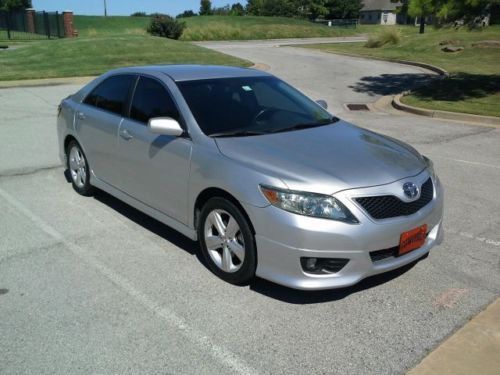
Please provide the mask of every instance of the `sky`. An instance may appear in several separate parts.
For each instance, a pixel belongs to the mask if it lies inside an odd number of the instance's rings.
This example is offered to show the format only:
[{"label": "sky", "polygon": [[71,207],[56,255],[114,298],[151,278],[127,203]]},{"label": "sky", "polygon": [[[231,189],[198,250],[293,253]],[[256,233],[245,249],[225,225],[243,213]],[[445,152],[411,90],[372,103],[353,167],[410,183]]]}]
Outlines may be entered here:
[{"label": "sky", "polygon": [[[200,0],[106,0],[107,3],[108,15],[129,15],[137,11],[142,11],[148,13],[158,12],[169,14],[174,16],[184,11],[190,9],[198,12],[200,4]],[[55,11],[72,10],[75,14],[84,15],[104,15],[104,0],[32,0],[33,7],[37,10]],[[222,6],[238,2],[238,0],[212,0],[213,6]],[[241,4],[246,5],[246,0],[239,0]]]}]

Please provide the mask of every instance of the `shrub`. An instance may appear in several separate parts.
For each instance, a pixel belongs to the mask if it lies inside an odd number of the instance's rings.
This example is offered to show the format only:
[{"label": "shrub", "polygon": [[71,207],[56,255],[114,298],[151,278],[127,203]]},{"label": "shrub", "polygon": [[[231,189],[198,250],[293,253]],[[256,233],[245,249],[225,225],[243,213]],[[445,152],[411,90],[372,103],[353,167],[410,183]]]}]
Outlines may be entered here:
[{"label": "shrub", "polygon": [[372,48],[378,48],[383,46],[387,44],[391,44],[396,45],[400,43],[402,37],[401,35],[401,31],[398,29],[390,27],[386,27],[379,33],[375,35],[370,36],[368,40],[365,45],[365,47]]},{"label": "shrub", "polygon": [[186,26],[186,24],[175,19],[170,16],[161,14],[155,14],[152,18],[150,24],[147,29],[147,32],[151,34],[151,35],[169,38],[172,39],[178,39],[181,37],[184,30]]},{"label": "shrub", "polygon": [[146,12],[138,11],[139,12],[135,12],[131,14],[131,17],[147,17],[147,13]]}]

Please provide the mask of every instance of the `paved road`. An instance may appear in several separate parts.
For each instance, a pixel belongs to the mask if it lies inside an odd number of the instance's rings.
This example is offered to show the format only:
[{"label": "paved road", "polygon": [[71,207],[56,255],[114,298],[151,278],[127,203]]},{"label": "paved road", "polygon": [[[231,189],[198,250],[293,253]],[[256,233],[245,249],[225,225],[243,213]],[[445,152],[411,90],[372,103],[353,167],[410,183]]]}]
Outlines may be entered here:
[{"label": "paved road", "polygon": [[[471,126],[390,112],[346,112],[339,102],[377,98],[348,89],[366,76],[378,77],[382,74],[420,74],[412,68],[299,50],[294,61],[294,49],[270,48],[259,53],[238,48],[224,50],[233,54],[253,53],[257,62],[270,64],[273,72],[297,84],[303,91],[328,99],[341,116],[363,126],[402,139],[433,158],[446,190],[445,242],[426,259],[401,271],[369,279],[354,288],[313,293],[296,292],[258,279],[251,287],[235,287],[219,281],[198,261],[196,244],[103,193],[89,199],[76,195],[65,180],[57,158],[55,124],[56,105],[62,97],[77,90],[78,86],[0,89],[0,370],[1,374],[58,373],[287,373],[291,374],[318,373],[366,374],[401,373],[417,364],[425,354],[495,298],[500,293],[500,194],[500,129]],[[337,77],[331,72],[338,71],[351,72],[349,77]],[[273,65],[282,52],[281,65]]]}]

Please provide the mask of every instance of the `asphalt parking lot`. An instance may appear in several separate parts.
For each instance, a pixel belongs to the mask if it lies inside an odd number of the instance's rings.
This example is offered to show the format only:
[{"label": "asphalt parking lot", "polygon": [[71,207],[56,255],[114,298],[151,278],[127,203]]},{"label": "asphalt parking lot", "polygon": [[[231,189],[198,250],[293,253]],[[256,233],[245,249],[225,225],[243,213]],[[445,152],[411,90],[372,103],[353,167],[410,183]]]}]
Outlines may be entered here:
[{"label": "asphalt parking lot", "polygon": [[77,196],[65,179],[58,158],[55,126],[56,106],[60,100],[80,87],[70,85],[0,89],[0,370],[1,374],[132,373],[205,373],[209,374],[402,373],[414,366],[432,349],[498,296],[500,291],[500,129],[429,119],[387,110],[368,112],[348,112],[344,103],[376,101],[394,73],[407,81],[398,79],[392,90],[425,78],[422,70],[405,66],[285,48],[269,47],[249,50],[235,46],[223,50],[271,66],[271,71],[316,98],[327,98],[332,112],[357,124],[403,140],[433,159],[446,191],[445,242],[422,261],[398,271],[368,279],[353,288],[318,292],[300,292],[259,280],[250,286],[238,287],[224,283],[211,274],[199,260],[195,243],[102,192],[91,198]]}]

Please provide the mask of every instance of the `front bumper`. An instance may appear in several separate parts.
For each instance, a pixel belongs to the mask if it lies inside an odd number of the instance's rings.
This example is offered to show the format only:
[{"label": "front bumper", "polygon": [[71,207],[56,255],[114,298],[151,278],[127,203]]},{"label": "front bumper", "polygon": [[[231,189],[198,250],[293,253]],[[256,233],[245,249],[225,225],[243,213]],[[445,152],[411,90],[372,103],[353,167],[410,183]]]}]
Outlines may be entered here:
[{"label": "front bumper", "polygon": [[[442,218],[443,214],[443,192],[437,177],[434,181],[434,197],[432,201],[416,213],[410,216],[381,220],[374,220],[353,201],[352,197],[359,196],[359,190],[346,191],[336,195],[351,211],[359,219],[360,224],[348,224],[336,221],[309,217],[289,213],[273,206],[262,208],[244,206],[254,226],[258,257],[257,276],[296,289],[314,290],[346,287],[357,283],[366,277],[396,269],[415,261],[427,254],[433,246],[440,244],[443,238]],[[424,245],[418,249],[398,257],[392,256],[376,261],[370,257],[370,252],[398,247],[401,233],[423,225],[427,224],[429,231]],[[337,273],[317,275],[304,272],[300,262],[300,257],[331,258],[340,258],[349,259],[348,264]],[[401,190],[401,184],[406,181],[385,185],[384,191]],[[413,178],[423,180],[430,176],[425,172]],[[381,187],[369,188],[381,191]],[[363,194],[369,193],[365,188]]]}]

